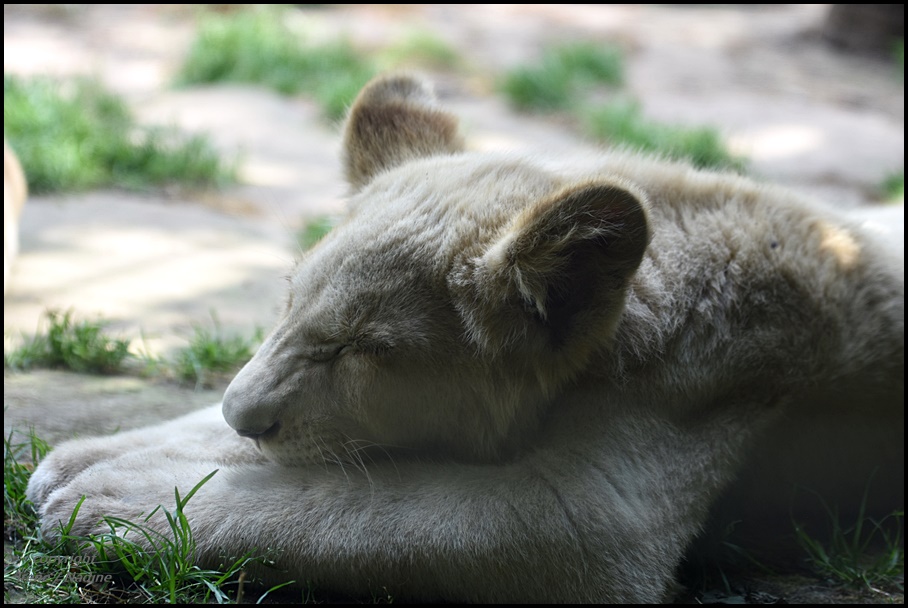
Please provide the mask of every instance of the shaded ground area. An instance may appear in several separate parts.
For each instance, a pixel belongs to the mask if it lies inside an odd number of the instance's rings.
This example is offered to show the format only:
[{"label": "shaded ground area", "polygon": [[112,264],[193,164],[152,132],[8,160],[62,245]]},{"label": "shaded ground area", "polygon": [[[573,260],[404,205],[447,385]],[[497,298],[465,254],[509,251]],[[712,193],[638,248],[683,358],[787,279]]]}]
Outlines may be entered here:
[{"label": "shaded ground area", "polygon": [[[341,212],[344,189],[338,162],[339,144],[335,126],[322,120],[314,103],[304,97],[283,97],[253,86],[225,85],[172,90],[170,81],[193,36],[194,18],[191,9],[156,5],[4,5],[4,68],[12,74],[96,75],[126,98],[143,123],[173,122],[186,131],[209,133],[223,153],[240,159],[241,183],[222,192],[200,194],[100,192],[30,198],[21,221],[21,249],[4,302],[4,332],[9,340],[34,331],[45,308],[72,309],[84,316],[102,315],[117,333],[145,337],[143,348],[166,354],[185,342],[192,323],[207,321],[213,309],[225,328],[249,334],[255,327],[271,327],[282,301],[283,278],[297,252],[293,235],[307,216]],[[495,76],[516,64],[535,60],[547,44],[583,38],[620,45],[627,55],[628,90],[641,100],[645,114],[657,120],[717,126],[734,150],[750,158],[752,174],[847,207],[879,205],[879,182],[904,165],[904,92],[891,62],[835,52],[818,35],[825,8],[821,5],[765,5],[758,8],[556,5],[346,5],[305,11],[315,30],[326,37],[345,34],[365,48],[377,48],[408,31],[426,30],[446,41],[463,56],[463,69],[433,75],[444,103],[461,117],[469,144],[478,148],[532,148],[549,152],[592,145],[557,119],[514,114],[495,90]],[[106,433],[147,424],[219,400],[219,390],[201,392],[151,379],[90,377],[58,372],[31,372],[4,376],[5,430],[30,426],[53,443],[73,435]],[[703,601],[792,602],[901,601],[901,595],[852,594],[808,578],[752,577],[727,590],[698,598]]]}]

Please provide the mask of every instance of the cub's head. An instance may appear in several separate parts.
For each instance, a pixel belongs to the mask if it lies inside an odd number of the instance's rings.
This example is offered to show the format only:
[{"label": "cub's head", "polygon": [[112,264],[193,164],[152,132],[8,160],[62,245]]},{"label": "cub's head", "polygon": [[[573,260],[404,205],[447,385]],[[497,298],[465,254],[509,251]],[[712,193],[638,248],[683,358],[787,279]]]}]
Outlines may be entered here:
[{"label": "cub's head", "polygon": [[504,458],[526,445],[564,384],[584,371],[594,351],[607,345],[622,312],[626,289],[650,239],[643,197],[627,185],[606,180],[577,183],[518,157],[465,152],[453,117],[437,108],[429,87],[409,76],[392,75],[375,80],[362,91],[349,114],[344,135],[345,170],[352,189],[348,217],[295,265],[282,318],[253,359],[241,371],[225,393],[223,411],[227,421],[239,434],[253,438],[268,457],[287,465],[328,461],[363,462],[363,452],[406,454],[487,462]]}]

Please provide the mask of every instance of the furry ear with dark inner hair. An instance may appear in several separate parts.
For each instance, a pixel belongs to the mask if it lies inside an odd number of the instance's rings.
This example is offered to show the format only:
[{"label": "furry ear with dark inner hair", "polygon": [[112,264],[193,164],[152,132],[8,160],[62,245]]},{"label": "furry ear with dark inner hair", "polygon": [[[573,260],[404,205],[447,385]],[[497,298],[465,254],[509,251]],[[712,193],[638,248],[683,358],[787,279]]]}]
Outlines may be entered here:
[{"label": "furry ear with dark inner hair", "polygon": [[344,165],[346,177],[354,192],[359,191],[379,173],[411,160],[442,154],[451,154],[463,150],[463,142],[458,132],[458,121],[454,116],[439,109],[436,105],[436,99],[429,85],[413,76],[404,74],[391,74],[374,79],[360,93],[349,112],[344,131]]},{"label": "furry ear with dark inner hair", "polygon": [[469,333],[479,345],[502,351],[524,338],[553,353],[563,352],[584,353],[595,346],[592,338],[613,332],[622,311],[628,283],[640,264],[651,237],[643,194],[623,185],[593,182],[568,187],[525,210],[487,251],[451,281],[454,289],[469,290],[467,303],[461,308]]}]

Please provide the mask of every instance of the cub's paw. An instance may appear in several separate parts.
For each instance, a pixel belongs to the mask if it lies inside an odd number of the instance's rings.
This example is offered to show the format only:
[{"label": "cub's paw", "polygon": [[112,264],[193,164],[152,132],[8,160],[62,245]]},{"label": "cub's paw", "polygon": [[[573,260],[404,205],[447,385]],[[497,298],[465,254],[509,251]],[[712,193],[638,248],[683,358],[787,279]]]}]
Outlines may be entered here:
[{"label": "cub's paw", "polygon": [[[43,538],[53,542],[59,538],[62,528],[70,525],[69,534],[76,536],[110,533],[112,528],[106,519],[125,520],[172,538],[172,533],[162,509],[173,514],[176,507],[176,490],[184,503],[196,486],[217,470],[216,463],[166,461],[151,451],[145,452],[138,451],[125,456],[100,462],[85,469],[68,482],[48,493],[39,508]],[[205,501],[206,487],[213,479],[208,479],[189,500],[193,504],[185,510],[203,511],[195,506]],[[148,545],[147,539],[143,542],[139,533],[130,536],[133,540]],[[157,513],[148,518],[157,509]]]},{"label": "cub's paw", "polygon": [[98,437],[69,441],[56,448],[43,459],[30,478],[27,489],[27,497],[39,510],[52,492],[64,486],[81,473],[95,464],[118,457],[131,447],[137,447],[135,443],[128,440],[124,441],[121,437]]},{"label": "cub's paw", "polygon": [[144,466],[152,468],[154,464],[168,461],[183,462],[201,462],[210,461],[228,464],[263,461],[263,457],[256,449],[253,442],[239,436],[224,422],[219,404],[158,425],[129,431],[110,436],[74,440],[58,446],[41,462],[32,476],[27,489],[27,497],[39,508],[45,503],[51,493],[65,486],[78,476],[98,464],[140,453],[144,454]]}]

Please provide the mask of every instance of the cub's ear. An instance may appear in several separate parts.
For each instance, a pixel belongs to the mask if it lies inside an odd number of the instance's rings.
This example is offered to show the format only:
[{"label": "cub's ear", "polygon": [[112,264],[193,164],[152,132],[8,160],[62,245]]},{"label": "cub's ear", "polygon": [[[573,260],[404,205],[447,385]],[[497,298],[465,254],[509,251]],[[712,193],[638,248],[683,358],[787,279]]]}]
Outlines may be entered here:
[{"label": "cub's ear", "polygon": [[379,173],[409,160],[440,154],[449,154],[463,150],[463,143],[458,133],[457,118],[436,108],[436,100],[429,85],[409,75],[393,74],[379,77],[368,84],[359,94],[350,111],[345,125],[344,142],[344,162],[347,179],[355,192],[360,189]]},{"label": "cub's ear", "polygon": [[470,304],[459,307],[470,332],[481,346],[504,350],[526,338],[552,354],[571,353],[569,367],[574,367],[598,344],[613,333],[622,312],[628,283],[640,264],[651,237],[643,194],[619,184],[588,183],[567,188],[525,210],[473,266],[456,284],[472,283]]}]

